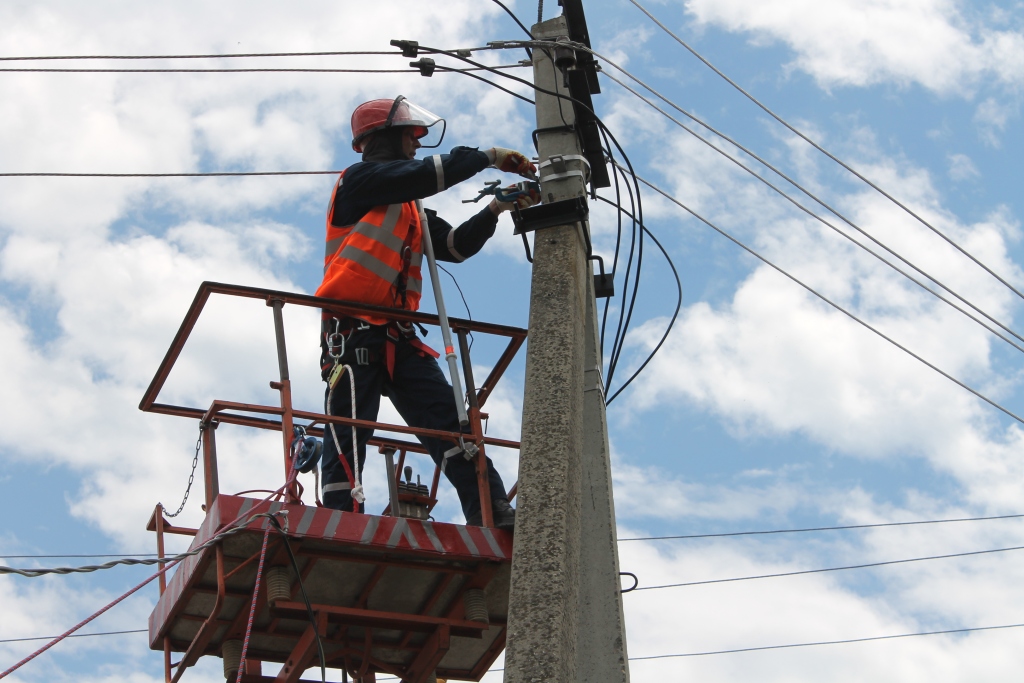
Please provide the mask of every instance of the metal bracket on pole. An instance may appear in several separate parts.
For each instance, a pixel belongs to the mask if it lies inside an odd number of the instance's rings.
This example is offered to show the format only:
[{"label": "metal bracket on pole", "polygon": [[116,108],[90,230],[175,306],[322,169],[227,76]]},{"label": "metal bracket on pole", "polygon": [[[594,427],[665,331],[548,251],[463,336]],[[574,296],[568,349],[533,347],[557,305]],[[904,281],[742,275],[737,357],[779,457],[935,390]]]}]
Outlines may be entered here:
[{"label": "metal bracket on pole", "polygon": [[589,211],[586,200],[581,196],[521,209],[516,206],[513,210],[514,234],[522,234],[532,231],[587,221],[589,217]]},{"label": "metal bracket on pole", "polygon": [[426,215],[421,200],[416,199],[416,207],[420,217],[423,248],[426,258],[439,319],[445,351],[445,357],[447,361],[460,425],[464,427],[470,423],[464,400],[461,380],[458,367],[458,358],[455,352],[441,286],[437,271],[437,267]]}]

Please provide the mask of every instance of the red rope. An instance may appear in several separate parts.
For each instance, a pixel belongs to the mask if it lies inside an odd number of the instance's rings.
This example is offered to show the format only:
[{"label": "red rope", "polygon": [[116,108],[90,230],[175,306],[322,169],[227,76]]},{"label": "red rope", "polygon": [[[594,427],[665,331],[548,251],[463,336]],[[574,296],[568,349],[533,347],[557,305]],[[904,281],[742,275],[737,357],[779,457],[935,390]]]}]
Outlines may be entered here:
[{"label": "red rope", "polygon": [[113,607],[148,584],[156,578],[178,563],[173,562],[166,565],[144,581],[61,635],[51,641],[30,655],[0,674],[0,679],[4,678],[49,649]]},{"label": "red rope", "polygon": [[251,632],[255,615],[258,595],[271,528],[270,520],[266,520],[267,527],[264,536],[253,595],[241,655],[238,672],[237,671],[236,683],[241,683],[242,678],[245,667],[245,660],[250,640]]}]

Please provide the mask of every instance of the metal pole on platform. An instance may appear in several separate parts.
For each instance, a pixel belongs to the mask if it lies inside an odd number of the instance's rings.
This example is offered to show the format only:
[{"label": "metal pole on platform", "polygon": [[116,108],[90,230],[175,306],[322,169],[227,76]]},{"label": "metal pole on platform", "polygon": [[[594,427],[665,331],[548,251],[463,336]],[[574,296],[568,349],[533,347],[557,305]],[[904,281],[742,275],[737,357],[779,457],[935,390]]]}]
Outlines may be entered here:
[{"label": "metal pole on platform", "polygon": [[460,424],[463,428],[469,424],[458,366],[458,358],[455,352],[441,286],[438,276],[437,267],[426,215],[423,209],[422,201],[417,199],[416,204],[421,219],[423,247],[427,262],[443,339],[445,356],[448,363],[450,377]]}]

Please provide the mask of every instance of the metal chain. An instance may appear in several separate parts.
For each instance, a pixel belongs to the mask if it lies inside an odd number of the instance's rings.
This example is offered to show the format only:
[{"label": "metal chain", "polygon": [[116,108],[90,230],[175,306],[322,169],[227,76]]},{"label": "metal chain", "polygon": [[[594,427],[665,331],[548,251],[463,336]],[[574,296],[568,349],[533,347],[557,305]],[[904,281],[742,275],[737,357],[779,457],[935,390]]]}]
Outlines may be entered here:
[{"label": "metal chain", "polygon": [[197,466],[199,454],[202,445],[203,431],[204,423],[200,422],[199,429],[200,429],[195,448],[195,453],[187,486],[182,502],[176,512],[166,514],[166,517],[173,518],[177,516],[182,512],[187,501],[192,487]]}]

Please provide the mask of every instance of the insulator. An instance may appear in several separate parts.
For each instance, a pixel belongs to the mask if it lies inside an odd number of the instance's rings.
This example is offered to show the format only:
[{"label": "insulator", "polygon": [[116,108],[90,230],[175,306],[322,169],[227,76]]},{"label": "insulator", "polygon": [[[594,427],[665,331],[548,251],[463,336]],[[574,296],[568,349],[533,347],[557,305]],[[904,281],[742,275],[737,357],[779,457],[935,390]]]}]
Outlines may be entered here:
[{"label": "insulator", "polygon": [[485,624],[489,624],[489,617],[486,600],[486,595],[483,589],[475,588],[465,590],[463,597],[465,616],[467,620]]},{"label": "insulator", "polygon": [[291,599],[291,572],[290,568],[283,566],[275,566],[268,569],[266,582],[267,588],[268,602],[280,601],[286,601]]},{"label": "insulator", "polygon": [[223,659],[223,667],[225,679],[232,681],[237,677],[237,673],[241,665],[241,658],[243,646],[243,641],[236,639],[224,641],[221,646],[221,655]]},{"label": "insulator", "polygon": [[[572,48],[559,46],[554,49],[554,64],[562,71],[576,67],[576,53]],[[568,42],[569,38],[561,36],[555,39],[557,43]]]}]

